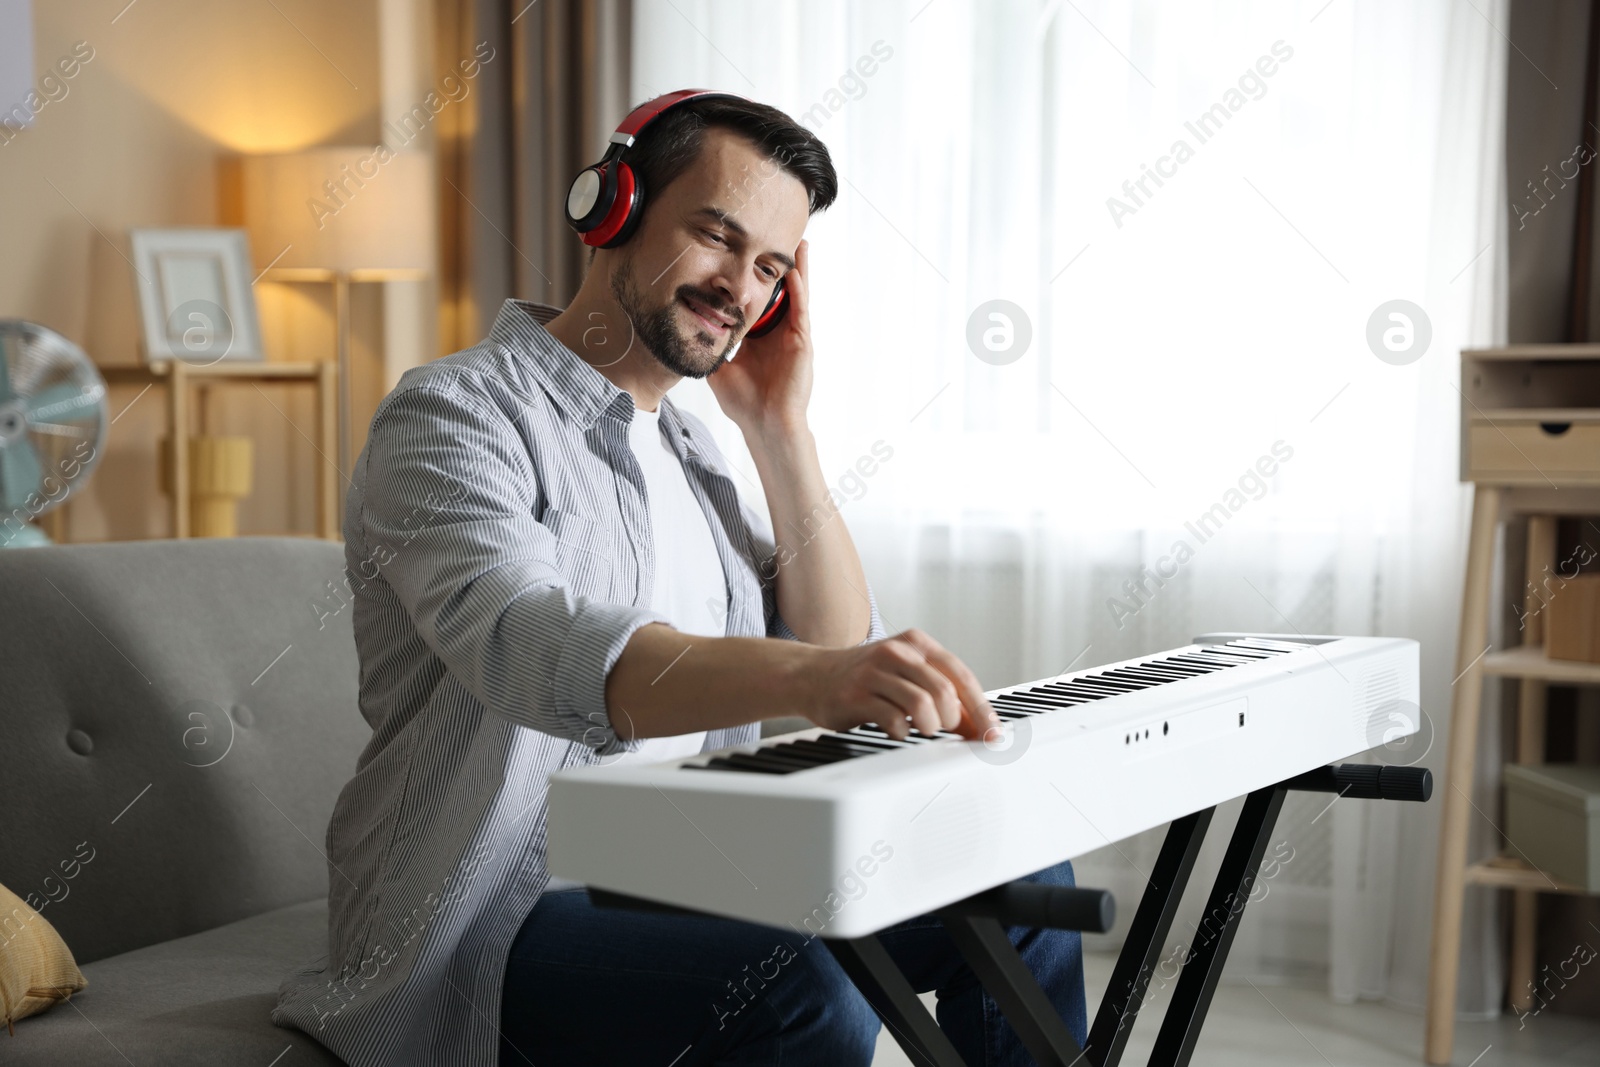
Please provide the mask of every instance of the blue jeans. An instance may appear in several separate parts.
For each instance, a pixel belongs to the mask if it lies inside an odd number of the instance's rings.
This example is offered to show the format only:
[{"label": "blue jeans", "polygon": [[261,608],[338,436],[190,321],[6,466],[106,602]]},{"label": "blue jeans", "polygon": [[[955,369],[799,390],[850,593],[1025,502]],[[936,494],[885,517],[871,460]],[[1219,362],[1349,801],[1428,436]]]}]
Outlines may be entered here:
[{"label": "blue jeans", "polygon": [[[868,1067],[873,1057],[880,1020],[819,938],[737,920],[594,908],[582,889],[543,894],[524,922],[508,955],[501,1016],[501,1067],[600,1065],[699,1067],[712,1064]],[[922,915],[879,932],[880,940],[917,992],[937,991],[937,1021],[968,1065],[1021,1065],[1034,1063],[990,996],[982,989],[937,918]],[[1088,1037],[1080,933],[1012,926],[1008,936],[1081,1047]],[[1075,884],[1069,861],[1030,875],[1027,880],[1066,887]]]}]

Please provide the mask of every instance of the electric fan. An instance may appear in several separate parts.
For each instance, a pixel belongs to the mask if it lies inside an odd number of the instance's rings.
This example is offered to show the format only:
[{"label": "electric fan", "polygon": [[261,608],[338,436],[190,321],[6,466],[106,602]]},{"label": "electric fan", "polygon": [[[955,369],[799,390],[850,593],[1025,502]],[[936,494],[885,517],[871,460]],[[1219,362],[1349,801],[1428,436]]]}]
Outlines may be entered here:
[{"label": "electric fan", "polygon": [[85,351],[60,334],[36,323],[15,319],[0,319],[0,547],[31,547],[50,543],[48,537],[33,521],[81,490],[100,457],[107,429],[107,387]]}]

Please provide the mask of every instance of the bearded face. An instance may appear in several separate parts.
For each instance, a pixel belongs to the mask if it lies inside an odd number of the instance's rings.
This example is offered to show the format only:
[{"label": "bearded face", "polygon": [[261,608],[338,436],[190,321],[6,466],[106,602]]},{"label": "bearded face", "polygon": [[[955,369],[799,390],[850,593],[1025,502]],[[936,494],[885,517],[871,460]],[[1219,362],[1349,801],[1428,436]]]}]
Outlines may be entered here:
[{"label": "bearded face", "polygon": [[[671,372],[682,377],[698,379],[706,377],[722,365],[742,337],[745,325],[743,315],[737,308],[728,308],[715,295],[684,283],[671,293],[654,288],[648,292],[639,284],[631,255],[611,274],[611,291],[629,320],[635,336],[656,359]],[[654,303],[648,298],[659,291],[659,297]],[[725,322],[719,330],[715,324],[719,318]],[[709,325],[702,316],[713,317]]]}]

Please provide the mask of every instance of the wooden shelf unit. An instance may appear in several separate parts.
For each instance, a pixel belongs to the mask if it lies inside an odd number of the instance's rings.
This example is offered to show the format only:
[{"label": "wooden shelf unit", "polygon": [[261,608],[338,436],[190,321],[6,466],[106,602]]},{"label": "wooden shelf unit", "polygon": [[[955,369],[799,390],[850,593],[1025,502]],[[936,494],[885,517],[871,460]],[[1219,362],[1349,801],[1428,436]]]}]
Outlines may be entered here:
[{"label": "wooden shelf unit", "polygon": [[337,368],[333,362],[223,362],[202,366],[171,359],[151,363],[102,366],[96,368],[108,384],[159,384],[166,387],[168,436],[173,445],[169,450],[167,475],[171,493],[173,538],[188,538],[191,534],[189,449],[179,445],[191,437],[190,386],[229,383],[264,382],[303,382],[314,387],[317,399],[317,423],[312,445],[321,453],[316,469],[316,535],[323,539],[340,540],[339,487],[342,475],[332,464],[338,441]]},{"label": "wooden shelf unit", "polygon": [[1431,1065],[1451,1062],[1465,891],[1470,885],[1506,889],[1514,893],[1507,993],[1513,1010],[1530,1008],[1536,944],[1537,893],[1586,893],[1534,868],[1511,847],[1488,859],[1469,863],[1467,847],[1471,821],[1481,816],[1470,801],[1485,678],[1517,678],[1514,761],[1521,764],[1543,763],[1548,685],[1600,685],[1600,664],[1552,660],[1545,655],[1545,614],[1535,597],[1526,597],[1521,647],[1488,650],[1492,605],[1504,604],[1509,592],[1492,590],[1495,539],[1501,522],[1527,522],[1526,574],[1529,581],[1557,567],[1557,519],[1563,516],[1600,515],[1600,344],[1538,345],[1461,351],[1460,478],[1475,487],[1464,585],[1447,763],[1443,783],[1425,1055]]},{"label": "wooden shelf unit", "polygon": [[1572,885],[1538,870],[1521,857],[1502,853],[1485,861],[1471,865],[1466,870],[1465,878],[1468,883],[1502,888],[1587,895],[1588,891],[1583,887]]}]

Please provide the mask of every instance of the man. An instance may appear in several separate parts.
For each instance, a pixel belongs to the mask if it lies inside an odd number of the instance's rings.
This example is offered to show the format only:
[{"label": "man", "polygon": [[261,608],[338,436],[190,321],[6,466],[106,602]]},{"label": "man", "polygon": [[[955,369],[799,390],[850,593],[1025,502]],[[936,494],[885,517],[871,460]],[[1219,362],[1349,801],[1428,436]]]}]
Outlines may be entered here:
[{"label": "man", "polygon": [[[508,299],[482,344],[406,373],[375,414],[347,501],[345,529],[363,712],[375,731],[329,822],[330,959],[286,980],[273,1020],[306,1031],[352,1064],[565,1064],[870,1063],[879,1021],[821,942],[807,936],[730,920],[596,910],[578,886],[551,880],[544,861],[546,781],[563,767],[690,755],[757,739],[759,719],[798,715],[835,730],[873,721],[896,737],[951,728],[974,740],[999,726],[972,671],[921,630],[887,636],[843,519],[832,512],[806,415],[812,375],[806,220],[833,201],[838,184],[825,146],[778,110],[734,98],[683,103],[655,120],[626,157],[649,199],[625,243],[596,252],[578,294],[566,309]],[[918,990],[939,990],[939,1020],[970,1062],[1030,1062],[936,921],[924,916],[882,936]],[[780,540],[742,500],[705,426],[665,396],[684,377],[706,378],[723,412],[744,433]],[[1078,934],[1017,928],[1010,935],[1081,1043],[1087,1031]],[[773,333],[744,339],[782,277],[793,306]],[[1068,863],[1033,877],[1071,885]]]}]

